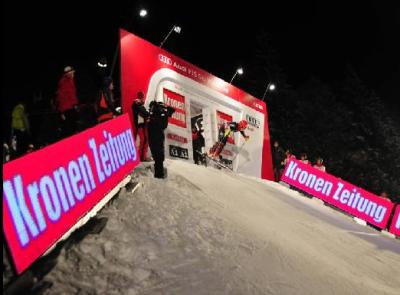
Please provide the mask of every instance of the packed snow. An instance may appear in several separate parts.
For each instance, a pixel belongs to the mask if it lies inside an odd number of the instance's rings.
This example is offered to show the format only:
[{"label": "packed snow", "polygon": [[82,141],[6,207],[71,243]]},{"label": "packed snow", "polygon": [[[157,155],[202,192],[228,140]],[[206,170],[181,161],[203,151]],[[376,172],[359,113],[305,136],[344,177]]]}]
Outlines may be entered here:
[{"label": "packed snow", "polygon": [[[334,222],[360,228],[347,216],[304,196],[280,184],[209,167],[198,166],[182,161],[167,160],[168,179],[153,179],[150,163],[143,163],[132,172],[133,179],[141,183],[140,187],[133,193],[123,187],[120,195],[100,212],[99,216],[109,218],[102,233],[88,235],[80,242],[62,250],[56,266],[45,278],[54,284],[45,294],[258,294],[399,294],[400,286],[400,241],[382,236],[376,230],[350,231]],[[391,247],[379,247],[375,241],[379,239]]]}]

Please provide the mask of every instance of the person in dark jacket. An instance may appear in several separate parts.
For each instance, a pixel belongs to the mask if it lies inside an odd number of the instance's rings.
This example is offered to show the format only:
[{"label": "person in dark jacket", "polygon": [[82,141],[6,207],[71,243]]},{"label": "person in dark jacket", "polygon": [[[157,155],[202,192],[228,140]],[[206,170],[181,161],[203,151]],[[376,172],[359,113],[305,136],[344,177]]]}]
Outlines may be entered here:
[{"label": "person in dark jacket", "polygon": [[102,84],[98,98],[96,102],[97,123],[101,123],[111,119],[118,114],[115,110],[115,105],[113,93],[114,86],[113,85],[113,81],[111,77],[105,77]]},{"label": "person in dark jacket", "polygon": [[168,118],[172,116],[175,111],[175,109],[160,102],[152,101],[149,106],[149,121],[148,125],[149,139],[149,144],[150,148],[154,161],[154,178],[165,178],[163,163],[165,159],[164,143],[165,139],[164,131],[168,125]]},{"label": "person in dark jacket", "polygon": [[148,147],[148,127],[149,113],[146,109],[144,105],[145,99],[143,92],[137,92],[137,98],[133,100],[132,109],[133,117],[135,129],[134,136],[134,140],[136,141],[138,135],[140,140],[139,147],[139,153],[141,161],[148,161],[147,155]]},{"label": "person in dark jacket", "polygon": [[240,132],[245,139],[246,141],[250,138],[249,136],[245,134],[244,130],[246,129],[248,124],[246,120],[242,120],[239,122],[229,122],[225,124],[222,124],[220,128],[219,127],[218,139],[219,141],[211,148],[210,153],[210,157],[214,158],[215,159],[218,157],[225,146],[227,142],[229,137],[232,133],[239,132]]},{"label": "person in dark jacket", "polygon": [[281,166],[285,156],[284,155],[284,151],[280,146],[278,141],[275,141],[272,150],[273,165],[274,173],[274,177],[276,182],[278,182],[280,180],[281,174]]},{"label": "person in dark jacket", "polygon": [[197,165],[202,161],[201,150],[202,148],[205,144],[205,140],[202,134],[203,132],[203,130],[198,130],[196,126],[193,126],[192,131],[193,154],[194,161]]},{"label": "person in dark jacket", "polygon": [[64,73],[59,82],[55,100],[56,108],[59,113],[61,117],[61,121],[62,137],[67,137],[72,135],[76,133],[77,127],[76,123],[77,121],[77,116],[76,107],[79,102],[75,85],[74,76],[75,71],[72,67],[68,66],[64,68]]}]

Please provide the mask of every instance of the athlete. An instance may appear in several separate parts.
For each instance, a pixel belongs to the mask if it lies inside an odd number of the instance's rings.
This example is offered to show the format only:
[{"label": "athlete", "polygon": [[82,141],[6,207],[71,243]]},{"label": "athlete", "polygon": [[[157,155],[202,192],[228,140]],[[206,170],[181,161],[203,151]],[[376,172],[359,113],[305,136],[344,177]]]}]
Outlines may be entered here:
[{"label": "athlete", "polygon": [[229,137],[232,133],[239,132],[240,132],[245,139],[246,141],[250,138],[249,136],[245,134],[244,130],[246,129],[248,124],[246,120],[242,120],[239,122],[230,122],[222,124],[220,128],[219,127],[218,140],[219,140],[210,150],[209,156],[213,158],[213,159],[217,159],[225,146]]}]

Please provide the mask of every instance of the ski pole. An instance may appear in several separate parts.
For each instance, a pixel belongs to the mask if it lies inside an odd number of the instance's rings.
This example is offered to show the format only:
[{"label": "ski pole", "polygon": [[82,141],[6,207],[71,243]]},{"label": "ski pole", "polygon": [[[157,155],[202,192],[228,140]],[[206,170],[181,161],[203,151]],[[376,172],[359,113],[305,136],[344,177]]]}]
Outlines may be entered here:
[{"label": "ski pole", "polygon": [[232,166],[233,164],[233,163],[236,158],[240,153],[247,141],[244,141],[240,148],[239,149],[237,153],[231,161],[232,161]]}]

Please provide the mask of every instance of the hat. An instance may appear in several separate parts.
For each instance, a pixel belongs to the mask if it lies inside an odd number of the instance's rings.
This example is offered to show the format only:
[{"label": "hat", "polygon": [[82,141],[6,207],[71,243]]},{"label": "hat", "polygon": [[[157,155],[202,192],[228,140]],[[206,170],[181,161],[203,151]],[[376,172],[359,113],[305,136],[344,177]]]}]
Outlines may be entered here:
[{"label": "hat", "polygon": [[64,73],[75,72],[74,68],[70,66],[66,66],[64,69]]}]

